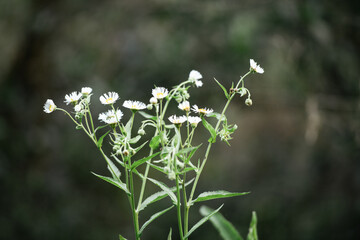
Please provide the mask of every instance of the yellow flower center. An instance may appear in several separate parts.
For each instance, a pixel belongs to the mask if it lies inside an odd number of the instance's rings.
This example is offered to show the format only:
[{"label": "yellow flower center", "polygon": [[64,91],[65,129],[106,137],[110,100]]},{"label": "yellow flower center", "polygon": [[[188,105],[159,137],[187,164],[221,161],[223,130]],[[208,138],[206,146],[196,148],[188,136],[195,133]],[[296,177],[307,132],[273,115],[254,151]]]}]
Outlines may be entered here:
[{"label": "yellow flower center", "polygon": [[202,109],[198,109],[198,112],[201,113],[205,114],[207,112],[206,109],[200,108]]},{"label": "yellow flower center", "polygon": [[138,107],[135,105],[131,105],[132,110],[133,109],[136,109]]},{"label": "yellow flower center", "polygon": [[161,98],[165,95],[161,92],[160,92],[156,94],[157,98]]},{"label": "yellow flower center", "polygon": [[106,99],[106,103],[109,103],[113,102],[113,98],[109,97],[111,98]]},{"label": "yellow flower center", "polygon": [[55,110],[54,109],[54,106],[52,105],[50,105],[48,110],[51,111]]}]

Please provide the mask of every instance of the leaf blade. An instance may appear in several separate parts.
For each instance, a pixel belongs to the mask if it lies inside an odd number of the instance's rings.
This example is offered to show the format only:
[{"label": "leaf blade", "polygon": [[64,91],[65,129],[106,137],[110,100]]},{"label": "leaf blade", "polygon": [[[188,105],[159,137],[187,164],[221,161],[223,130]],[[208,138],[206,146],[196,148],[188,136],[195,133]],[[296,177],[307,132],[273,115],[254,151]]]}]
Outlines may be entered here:
[{"label": "leaf blade", "polygon": [[225,87],[215,78],[214,79],[216,82],[221,88],[224,92],[225,95],[227,99],[229,99],[229,95]]},{"label": "leaf blade", "polygon": [[165,209],[154,214],[145,222],[139,231],[139,235],[140,237],[142,233],[145,228],[153,221],[157,218],[159,217],[168,211],[175,206],[170,206],[169,208]]},{"label": "leaf blade", "polygon": [[120,182],[109,177],[99,175],[93,172],[91,172],[92,174],[105,181],[117,187],[126,192],[126,194],[130,196],[131,194],[124,183]]},{"label": "leaf blade", "polygon": [[158,152],[142,159],[135,161],[131,166],[131,170],[132,170],[144,163],[151,159],[160,154],[160,152]]},{"label": "leaf blade", "polygon": [[197,198],[192,201],[192,204],[196,202],[200,202],[210,200],[222,198],[234,197],[239,196],[245,195],[251,193],[249,192],[238,193],[234,192],[234,193],[222,190],[218,190],[220,191],[210,191],[201,193]]}]

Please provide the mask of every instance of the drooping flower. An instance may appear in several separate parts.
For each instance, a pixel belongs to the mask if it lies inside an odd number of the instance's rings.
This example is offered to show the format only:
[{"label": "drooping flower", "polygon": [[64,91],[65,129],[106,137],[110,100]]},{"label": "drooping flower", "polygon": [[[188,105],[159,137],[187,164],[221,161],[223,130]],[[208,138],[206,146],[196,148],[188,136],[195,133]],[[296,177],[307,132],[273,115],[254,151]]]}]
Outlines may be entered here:
[{"label": "drooping flower", "polygon": [[76,104],[74,108],[75,112],[80,112],[82,109],[82,105],[81,104],[77,104],[77,106]]},{"label": "drooping flower", "polygon": [[54,100],[48,99],[47,100],[44,105],[43,108],[43,109],[45,113],[49,113],[53,112],[56,108],[56,106],[53,101]]},{"label": "drooping flower", "polygon": [[195,70],[192,70],[189,75],[189,80],[194,83],[196,83],[194,84],[198,87],[200,87],[204,84],[203,83],[200,79],[202,79],[202,75],[200,74],[201,73]]},{"label": "drooping flower", "polygon": [[166,88],[162,87],[156,87],[156,88],[152,90],[152,95],[157,99],[161,99],[165,98],[168,94],[168,90]]},{"label": "drooping flower", "polygon": [[181,103],[178,105],[178,108],[184,111],[189,112],[190,110],[190,103],[187,101],[185,101]]},{"label": "drooping flower", "polygon": [[67,105],[71,103],[75,103],[81,98],[82,94],[76,91],[73,92],[65,95],[65,101],[64,101]]},{"label": "drooping flower", "polygon": [[88,95],[92,92],[92,88],[88,87],[84,87],[81,89],[81,93],[86,96],[87,95]]},{"label": "drooping flower", "polygon": [[114,124],[120,121],[123,115],[122,111],[120,110],[115,110],[117,111],[111,110],[106,111],[108,112],[100,113],[98,118],[99,120],[104,122],[108,124]]},{"label": "drooping flower", "polygon": [[174,124],[180,124],[184,123],[187,119],[186,116],[179,116],[179,117],[175,115],[173,115],[168,118],[170,122],[172,122]]},{"label": "drooping flower", "polygon": [[119,98],[119,97],[118,93],[114,92],[108,92],[106,95],[106,93],[101,96],[100,95],[100,100],[102,104],[106,105],[110,104],[114,104]]},{"label": "drooping flower", "polygon": [[264,73],[264,69],[259,66],[261,65],[259,65],[252,59],[250,59],[250,70],[253,71],[258,72],[256,73],[262,74]]},{"label": "drooping flower", "polygon": [[125,102],[124,100],[123,107],[124,107],[128,108],[132,110],[141,110],[146,108],[147,107],[145,103],[138,101],[126,100]]},{"label": "drooping flower", "polygon": [[193,111],[202,115],[206,115],[212,113],[213,111],[213,109],[205,108],[200,108],[196,105],[193,105],[192,109]]},{"label": "drooping flower", "polygon": [[200,117],[194,116],[189,116],[188,119],[187,119],[190,124],[194,127],[196,127],[200,121],[202,121]]}]

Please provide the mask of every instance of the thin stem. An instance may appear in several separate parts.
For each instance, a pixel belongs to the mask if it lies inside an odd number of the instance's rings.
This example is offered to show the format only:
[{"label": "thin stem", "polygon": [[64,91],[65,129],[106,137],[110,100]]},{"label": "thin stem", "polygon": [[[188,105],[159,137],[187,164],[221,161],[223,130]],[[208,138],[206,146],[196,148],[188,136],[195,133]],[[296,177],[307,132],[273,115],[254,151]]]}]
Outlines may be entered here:
[{"label": "thin stem", "polygon": [[177,173],[176,174],[176,180],[177,202],[177,211],[178,225],[180,237],[181,240],[185,239],[182,237],[184,236],[182,226],[181,208],[180,200],[180,196],[179,181],[179,177]]}]

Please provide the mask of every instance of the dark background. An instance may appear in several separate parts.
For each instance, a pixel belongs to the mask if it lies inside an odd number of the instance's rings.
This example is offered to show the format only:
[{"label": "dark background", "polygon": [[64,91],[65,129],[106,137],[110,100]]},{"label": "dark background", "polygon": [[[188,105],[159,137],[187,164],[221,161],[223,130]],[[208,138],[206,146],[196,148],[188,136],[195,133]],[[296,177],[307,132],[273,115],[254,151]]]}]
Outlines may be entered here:
[{"label": "dark background", "polygon": [[[247,80],[254,104],[251,108],[244,106],[244,99],[236,98],[228,112],[229,121],[239,125],[230,149],[223,141],[216,144],[200,182],[198,191],[224,189],[231,191],[252,191],[248,196],[207,203],[213,207],[226,203],[221,211],[245,236],[253,209],[257,212],[259,238],[265,240],[279,240],[360,239],[360,100],[359,95],[360,1],[318,1],[312,0],[294,1],[231,1],[149,0],[145,1],[45,0],[2,0],[0,7],[0,239],[92,239],[117,239],[118,232],[132,239],[131,218],[125,195],[91,175],[90,171],[107,175],[105,163],[85,134],[75,130],[70,120],[60,112],[47,115],[41,110],[46,98],[52,98],[58,106],[64,107],[64,95],[85,86],[94,88],[93,110],[96,115],[105,109],[97,101],[100,94],[109,91],[117,91],[122,99],[134,99],[148,102],[153,84],[169,88],[187,78],[190,70],[197,69],[204,75],[204,87],[191,91],[192,101],[220,111],[225,101],[222,92],[211,78],[215,77],[228,87],[249,69],[249,58],[254,58],[266,70],[264,75],[253,74]],[[174,228],[174,239],[177,239],[175,211],[162,217],[145,231],[143,239],[165,239],[170,227]],[[209,222],[193,234],[193,239],[221,239]],[[142,223],[153,210],[170,205],[167,199],[142,214]],[[191,223],[200,219],[197,208],[193,208]]]}]

